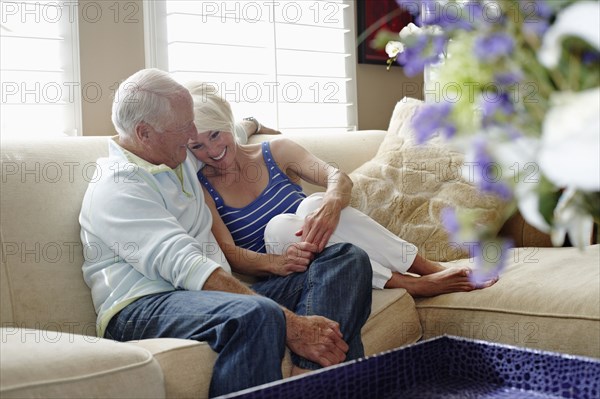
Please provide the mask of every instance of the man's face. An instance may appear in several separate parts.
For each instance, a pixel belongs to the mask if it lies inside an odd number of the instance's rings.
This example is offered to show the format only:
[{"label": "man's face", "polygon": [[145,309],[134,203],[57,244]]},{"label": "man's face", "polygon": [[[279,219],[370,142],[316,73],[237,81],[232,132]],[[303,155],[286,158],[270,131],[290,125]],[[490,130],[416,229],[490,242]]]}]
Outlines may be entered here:
[{"label": "man's face", "polygon": [[149,125],[147,149],[148,160],[155,164],[164,164],[174,169],[185,160],[187,155],[186,149],[188,140],[196,136],[197,132],[194,122],[194,116],[192,100],[190,95],[177,97],[171,103],[173,111],[172,116],[172,121],[160,131]]}]

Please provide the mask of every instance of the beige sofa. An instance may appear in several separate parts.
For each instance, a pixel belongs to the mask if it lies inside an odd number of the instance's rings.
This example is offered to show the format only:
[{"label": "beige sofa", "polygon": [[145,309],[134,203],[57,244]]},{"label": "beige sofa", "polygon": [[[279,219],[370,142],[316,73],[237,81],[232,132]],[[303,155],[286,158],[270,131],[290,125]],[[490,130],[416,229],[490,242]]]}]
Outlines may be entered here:
[{"label": "beige sofa", "polygon": [[[156,339],[127,343],[118,343],[95,337],[95,315],[89,289],[83,281],[81,270],[83,255],[79,236],[78,213],[88,182],[94,178],[96,158],[107,155],[107,137],[80,137],[30,140],[3,140],[1,151],[2,180],[1,184],[0,355],[0,396],[4,398],[25,397],[206,397],[216,354],[204,343],[175,339]],[[514,251],[508,270],[494,287],[483,291],[447,295],[416,301],[402,289],[375,291],[371,317],[363,329],[363,338],[367,354],[373,354],[441,334],[451,334],[600,358],[600,307],[599,246],[591,246],[583,252],[572,248],[521,248]],[[385,131],[362,131],[340,135],[292,137],[324,160],[335,163],[345,171],[351,171],[373,157],[385,135]],[[521,243],[528,227],[517,220],[511,220],[511,228]],[[284,360],[284,374],[289,372],[289,357]],[[458,264],[471,264],[466,258]],[[252,137],[256,142],[266,137]]]}]

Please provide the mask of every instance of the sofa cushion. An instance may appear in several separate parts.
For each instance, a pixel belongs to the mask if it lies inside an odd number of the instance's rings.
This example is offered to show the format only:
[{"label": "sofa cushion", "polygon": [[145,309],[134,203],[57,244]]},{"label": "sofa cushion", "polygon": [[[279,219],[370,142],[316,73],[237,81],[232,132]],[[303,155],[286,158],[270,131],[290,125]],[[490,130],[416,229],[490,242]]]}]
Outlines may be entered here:
[{"label": "sofa cushion", "polygon": [[388,131],[375,157],[351,173],[350,176],[354,183],[351,205],[372,217],[376,221],[398,236],[416,245],[422,255],[431,260],[446,261],[468,257],[469,253],[455,243],[451,243],[441,221],[441,211],[446,207],[478,211],[477,222],[489,226],[496,226],[498,231],[505,219],[503,202],[495,196],[481,194],[475,185],[474,178],[462,170],[468,170],[464,164],[464,154],[449,149],[443,138],[438,136],[420,146],[416,141],[411,120],[418,107],[423,103],[419,100],[405,98],[398,103],[393,113]]},{"label": "sofa cushion", "polygon": [[0,242],[3,253],[0,274],[2,280],[2,302],[0,320],[3,326],[15,324],[22,327],[72,332],[84,335],[94,334],[96,318],[90,291],[82,278],[83,250],[80,238],[80,228],[78,218],[83,196],[90,181],[94,179],[97,158],[108,153],[107,137],[66,137],[62,138],[40,138],[33,141],[25,139],[2,139],[1,151],[2,187],[0,191],[0,204],[2,211],[0,226]]},{"label": "sofa cushion", "polygon": [[[444,334],[464,336],[470,338],[599,358],[600,354],[600,245],[593,245],[582,251],[576,248],[515,248],[508,253],[509,264],[495,285],[487,289],[463,293],[455,293],[424,299],[417,299],[416,303],[423,329],[423,338],[429,338]],[[451,265],[473,267],[471,258],[450,263]]]},{"label": "sofa cushion", "polygon": [[[206,398],[212,374],[212,369],[217,356],[207,343],[178,339],[162,338],[128,342],[130,344],[141,347],[149,351],[158,362],[163,370],[166,396],[170,398]],[[418,341],[422,333],[419,319],[412,297],[403,289],[374,290],[371,316],[363,328],[362,335],[366,355],[373,355],[394,348],[410,344]],[[292,365],[288,350],[282,364],[282,372],[285,377],[289,376]]]},{"label": "sofa cushion", "polygon": [[1,333],[0,367],[2,371],[0,386],[0,397],[5,398],[32,398],[36,397],[65,398],[94,398],[102,397],[135,398],[165,398],[163,375],[159,364],[147,350],[131,345],[93,337],[49,331],[14,328],[2,328]]},{"label": "sofa cushion", "polygon": [[409,295],[405,289],[386,289],[382,290],[374,290],[371,314],[362,330],[362,335],[365,352],[367,356],[410,344],[419,340],[422,335],[422,331],[418,314],[415,307],[414,299]]},{"label": "sofa cushion", "polygon": [[130,344],[141,347],[149,351],[159,363],[163,371],[166,396],[170,398],[207,398],[213,368],[217,355],[206,342],[199,342],[190,340],[167,338],[157,338],[130,342]]}]

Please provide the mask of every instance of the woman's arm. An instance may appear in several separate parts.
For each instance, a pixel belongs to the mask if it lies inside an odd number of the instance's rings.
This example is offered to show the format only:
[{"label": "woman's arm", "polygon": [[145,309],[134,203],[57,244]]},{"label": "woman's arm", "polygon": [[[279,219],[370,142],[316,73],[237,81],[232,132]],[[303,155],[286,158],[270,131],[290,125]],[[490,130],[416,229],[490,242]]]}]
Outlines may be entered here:
[{"label": "woman's arm", "polygon": [[302,241],[310,242],[317,245],[319,252],[323,250],[337,226],[342,209],[349,205],[353,183],[346,173],[338,169],[334,166],[326,163],[295,142],[286,138],[279,138],[271,141],[271,150],[282,169],[296,182],[301,179],[313,184],[326,188],[324,198],[321,207],[306,217],[302,232]]},{"label": "woman's arm", "polygon": [[304,272],[312,260],[315,252],[317,252],[316,246],[312,244],[302,242],[290,245],[287,249],[285,254],[281,255],[259,253],[236,246],[232,236],[222,220],[216,208],[216,204],[212,198],[203,187],[205,199],[207,205],[211,212],[213,221],[212,231],[219,245],[226,257],[232,269],[241,274],[256,276],[276,275],[285,276],[295,272]]},{"label": "woman's arm", "polygon": [[247,118],[238,123],[244,129],[246,134],[246,138],[249,139],[252,135],[257,134],[261,134],[274,135],[281,134],[281,131],[275,130],[263,125],[258,121],[254,118]]}]

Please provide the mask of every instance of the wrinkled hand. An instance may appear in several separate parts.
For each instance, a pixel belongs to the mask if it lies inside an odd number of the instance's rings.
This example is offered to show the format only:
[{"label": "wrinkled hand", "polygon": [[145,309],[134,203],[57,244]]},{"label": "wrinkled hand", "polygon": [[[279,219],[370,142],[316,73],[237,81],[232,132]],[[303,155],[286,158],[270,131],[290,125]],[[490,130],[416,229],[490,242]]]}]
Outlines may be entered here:
[{"label": "wrinkled hand", "polygon": [[298,272],[305,272],[314,258],[314,254],[318,252],[317,246],[307,242],[300,242],[289,245],[283,255],[275,255],[275,267],[272,273],[281,276],[286,276]]},{"label": "wrinkled hand", "polygon": [[344,361],[349,347],[343,339],[339,324],[326,318],[319,316],[299,316],[289,312],[286,313],[287,321],[287,337],[286,342],[291,351],[299,355],[324,367],[338,364]]},{"label": "wrinkled hand", "polygon": [[341,210],[336,210],[331,207],[323,206],[305,217],[303,228],[297,235],[301,235],[301,240],[315,244],[318,248],[318,252],[320,252],[324,249],[335,230],[339,222]]}]

